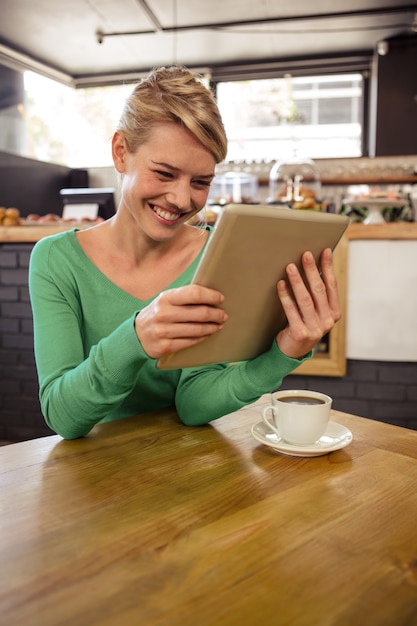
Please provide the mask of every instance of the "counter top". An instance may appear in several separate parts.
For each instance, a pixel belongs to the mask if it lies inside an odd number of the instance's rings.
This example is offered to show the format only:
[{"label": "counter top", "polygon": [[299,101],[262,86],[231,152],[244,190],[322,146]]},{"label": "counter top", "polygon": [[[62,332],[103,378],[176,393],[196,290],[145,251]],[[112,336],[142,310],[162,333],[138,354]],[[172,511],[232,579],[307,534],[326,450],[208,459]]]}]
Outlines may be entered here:
[{"label": "counter top", "polygon": [[417,512],[417,432],[332,410],[331,419],[350,429],[354,440],[345,448],[317,458],[287,457],[253,440],[250,428],[262,419],[260,414],[268,398],[204,427],[183,427],[173,409],[96,426],[88,437],[68,442],[55,435],[0,448],[0,571],[0,614],[6,626],[81,624],[115,626],[159,625],[198,626],[286,623],[293,626],[370,624],[410,625],[417,614],[417,549],[415,523]]},{"label": "counter top", "polygon": [[395,223],[373,224],[351,223],[346,232],[347,239],[359,239],[364,240],[368,239],[377,240],[410,240],[417,239],[417,222],[399,222]]},{"label": "counter top", "polygon": [[74,228],[74,224],[62,224],[58,225],[54,224],[48,225],[36,226],[0,226],[0,243],[34,243],[47,236],[61,232],[67,231]]},{"label": "counter top", "polygon": [[[393,223],[365,225],[361,223],[354,223],[350,224],[346,232],[347,239],[383,239],[408,240],[417,239],[417,222],[409,223],[403,222],[401,223]],[[19,242],[26,243],[35,242],[46,236],[73,229],[75,224],[62,224],[58,225],[50,224],[52,225],[32,226],[6,227],[0,227],[0,243],[9,242]]]}]

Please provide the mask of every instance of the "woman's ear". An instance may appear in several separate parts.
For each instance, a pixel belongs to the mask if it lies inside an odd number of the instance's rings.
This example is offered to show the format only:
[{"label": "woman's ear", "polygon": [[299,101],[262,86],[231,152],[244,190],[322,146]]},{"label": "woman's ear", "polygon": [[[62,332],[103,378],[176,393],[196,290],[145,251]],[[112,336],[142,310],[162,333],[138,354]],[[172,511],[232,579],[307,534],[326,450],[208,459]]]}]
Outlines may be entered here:
[{"label": "woman's ear", "polygon": [[125,160],[127,152],[125,140],[124,135],[120,131],[116,131],[113,136],[112,141],[112,156],[115,168],[119,173],[123,173],[125,170]]}]

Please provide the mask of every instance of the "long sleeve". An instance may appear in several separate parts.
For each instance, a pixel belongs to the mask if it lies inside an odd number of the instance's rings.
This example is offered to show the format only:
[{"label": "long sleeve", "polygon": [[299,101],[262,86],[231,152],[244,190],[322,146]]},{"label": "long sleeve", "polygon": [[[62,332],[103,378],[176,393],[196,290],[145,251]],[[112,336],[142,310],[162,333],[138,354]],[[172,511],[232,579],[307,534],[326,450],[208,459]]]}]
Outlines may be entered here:
[{"label": "long sleeve", "polygon": [[274,339],[269,350],[255,359],[234,364],[220,364],[198,369],[186,369],[182,372],[176,394],[176,407],[181,420],[188,425],[200,425],[234,411],[248,404],[257,400],[260,396],[277,388],[282,384],[282,379],[312,355],[308,354],[302,361],[290,358],[281,353]]},{"label": "long sleeve", "polygon": [[[174,406],[176,389],[180,374],[179,370],[160,372],[156,367],[156,361],[146,354],[137,337],[134,328],[134,317],[152,300],[142,301],[132,296],[110,281],[86,256],[78,243],[74,230],[40,240],[33,249],[29,270],[29,282],[34,324],[34,343],[39,382],[41,409],[46,422],[56,432],[67,439],[85,436],[95,424]],[[198,257],[171,286],[178,287],[189,282],[199,261]]]},{"label": "long sleeve", "polygon": [[[43,240],[33,251],[30,266],[30,288],[34,322],[35,351],[40,387],[40,398],[43,415],[49,426],[64,437],[71,438],[85,435],[98,422],[104,419],[118,408],[135,385],[143,365],[149,360],[137,339],[134,329],[134,301],[128,307],[120,306],[121,310],[116,319],[111,304],[102,301],[102,296],[94,292],[94,282],[87,281],[86,285],[74,282],[66,264],[60,263],[52,241]],[[92,327],[107,327],[102,338],[92,338]],[[81,306],[80,292],[85,289],[90,290],[90,295],[85,306]]]}]

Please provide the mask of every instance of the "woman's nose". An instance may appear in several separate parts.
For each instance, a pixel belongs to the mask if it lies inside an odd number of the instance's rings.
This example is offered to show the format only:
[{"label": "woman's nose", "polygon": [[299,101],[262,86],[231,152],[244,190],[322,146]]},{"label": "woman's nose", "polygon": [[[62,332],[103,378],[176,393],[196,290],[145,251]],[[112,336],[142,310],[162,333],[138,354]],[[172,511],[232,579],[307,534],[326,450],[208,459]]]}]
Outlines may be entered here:
[{"label": "woman's nose", "polygon": [[185,181],[180,181],[178,180],[173,182],[172,186],[168,194],[167,194],[169,202],[182,210],[186,210],[189,209],[191,202],[191,191],[189,183]]}]

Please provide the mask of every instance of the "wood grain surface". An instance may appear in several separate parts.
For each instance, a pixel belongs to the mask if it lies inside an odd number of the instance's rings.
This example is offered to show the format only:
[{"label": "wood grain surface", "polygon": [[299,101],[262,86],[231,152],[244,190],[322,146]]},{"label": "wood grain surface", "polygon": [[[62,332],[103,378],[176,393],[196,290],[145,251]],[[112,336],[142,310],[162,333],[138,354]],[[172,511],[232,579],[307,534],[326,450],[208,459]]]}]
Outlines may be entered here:
[{"label": "wood grain surface", "polygon": [[[390,239],[403,240],[417,239],[417,223],[397,222],[399,223],[372,224],[366,225],[362,223],[353,223],[349,225],[345,236],[349,239]],[[10,227],[0,226],[0,242],[20,242],[25,243],[35,242],[47,236],[72,229],[76,226],[78,228],[87,228],[90,224],[56,224],[52,223],[42,225]]]},{"label": "wood grain surface", "polygon": [[398,626],[417,624],[417,432],[334,411],[331,418],[351,429],[354,441],[346,448],[321,457],[303,458],[285,456],[253,440],[250,427],[261,419],[262,401],[201,428],[184,427],[172,409],[97,426],[87,438],[64,442],[57,435],[0,448],[0,623],[5,626],[126,626],[151,625],[166,626],[261,625],[351,626],[355,624]]}]

